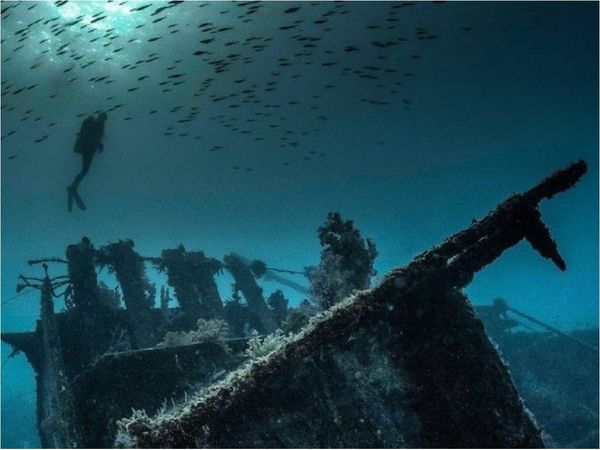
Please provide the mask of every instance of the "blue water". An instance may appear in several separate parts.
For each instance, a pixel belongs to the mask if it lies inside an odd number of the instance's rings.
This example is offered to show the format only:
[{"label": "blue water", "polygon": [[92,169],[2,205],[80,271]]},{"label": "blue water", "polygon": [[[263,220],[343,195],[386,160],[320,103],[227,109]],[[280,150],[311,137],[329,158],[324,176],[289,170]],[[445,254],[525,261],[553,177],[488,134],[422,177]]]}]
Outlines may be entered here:
[{"label": "blue water", "polygon": [[[40,275],[40,269],[27,266],[28,258],[62,256],[66,246],[86,235],[97,245],[132,237],[140,254],[153,256],[180,243],[215,257],[234,251],[277,267],[298,270],[317,263],[320,249],[315,231],[331,210],[339,211],[377,244],[379,255],[374,265],[381,275],[465,227],[513,193],[527,189],[543,177],[577,159],[586,159],[591,170],[576,188],[543,204],[542,213],[569,268],[564,274],[522,242],[481,273],[466,290],[474,304],[486,304],[499,295],[516,308],[564,330],[598,326],[598,12],[597,3],[422,3],[392,10],[395,3],[267,3],[251,16],[238,17],[248,7],[222,2],[185,2],[155,16],[149,15],[165,2],[131,13],[146,2],[69,2],[62,6],[49,2],[2,2],[2,8],[16,4],[2,15],[2,301],[2,331],[33,331],[39,308],[37,293],[14,298],[18,274]],[[40,445],[35,429],[35,386],[33,373],[22,354],[8,361],[9,347],[2,343],[2,447],[34,447]],[[79,190],[89,210],[66,212],[66,189],[82,163],[71,147],[84,115],[124,104],[108,114],[104,152],[97,155]],[[233,54],[242,55],[217,74],[210,62]],[[225,275],[218,280],[223,299],[229,297],[231,280]],[[228,30],[213,34],[197,28],[204,21]],[[154,54],[160,58],[132,69],[125,67]],[[50,27],[80,19],[56,36]],[[296,292],[283,288],[293,305],[303,298]],[[165,280],[150,270],[152,280],[164,285]],[[59,275],[64,268],[52,265],[50,274]],[[93,23],[95,14],[105,12],[107,18]],[[39,18],[26,34],[15,34]],[[253,43],[265,44],[265,50],[254,52]],[[372,43],[392,41],[397,45],[382,47]],[[196,110],[191,122],[177,122]],[[280,286],[264,284],[267,294]],[[197,50],[210,51],[211,55],[193,55]],[[159,85],[164,80],[184,83]],[[301,5],[298,12],[283,11]]]}]

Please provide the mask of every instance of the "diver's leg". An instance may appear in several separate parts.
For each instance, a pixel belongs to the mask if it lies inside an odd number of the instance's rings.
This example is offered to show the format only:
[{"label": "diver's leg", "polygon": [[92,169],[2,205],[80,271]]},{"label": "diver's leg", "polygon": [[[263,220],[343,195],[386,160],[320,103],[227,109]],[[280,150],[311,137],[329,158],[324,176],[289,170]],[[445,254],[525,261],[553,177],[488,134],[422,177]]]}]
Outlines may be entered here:
[{"label": "diver's leg", "polygon": [[70,187],[72,187],[75,191],[78,187],[78,186],[82,180],[87,174],[89,171],[90,163],[86,164],[86,159],[84,155],[84,162],[81,170],[75,178],[73,182]]},{"label": "diver's leg", "polygon": [[81,210],[86,210],[86,206],[79,195],[77,190],[78,186],[82,180],[87,174],[91,165],[93,158],[93,153],[83,153],[82,169],[75,178],[72,184],[67,187],[69,202],[69,211],[73,210],[72,209],[72,204],[74,199],[78,206]]}]

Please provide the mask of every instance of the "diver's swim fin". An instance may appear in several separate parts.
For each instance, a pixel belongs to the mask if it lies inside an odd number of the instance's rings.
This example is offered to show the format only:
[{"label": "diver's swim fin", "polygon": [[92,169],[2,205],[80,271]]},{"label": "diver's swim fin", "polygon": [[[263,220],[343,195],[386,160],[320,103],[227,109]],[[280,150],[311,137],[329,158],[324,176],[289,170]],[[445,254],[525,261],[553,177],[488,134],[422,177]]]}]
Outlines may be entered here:
[{"label": "diver's swim fin", "polygon": [[69,194],[69,211],[73,210],[72,209],[72,202],[74,199],[76,203],[79,208],[84,211],[86,210],[86,206],[85,204],[79,195],[76,188],[70,187],[68,189],[67,187]]},{"label": "diver's swim fin", "polygon": [[76,189],[74,189],[72,194],[75,201],[80,209],[84,211],[86,210],[86,206],[81,198],[78,193]]}]

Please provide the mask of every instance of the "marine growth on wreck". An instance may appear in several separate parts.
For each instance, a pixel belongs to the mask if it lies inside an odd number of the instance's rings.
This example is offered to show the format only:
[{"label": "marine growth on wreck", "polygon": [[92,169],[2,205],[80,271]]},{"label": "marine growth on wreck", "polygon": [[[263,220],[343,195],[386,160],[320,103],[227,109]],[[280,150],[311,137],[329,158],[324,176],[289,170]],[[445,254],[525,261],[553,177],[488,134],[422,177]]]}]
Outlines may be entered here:
[{"label": "marine growth on wreck", "polygon": [[[377,247],[338,213],[330,213],[318,232],[322,248],[320,265],[306,269],[309,296],[297,307],[291,307],[280,289],[265,298],[258,281],[273,269],[260,260],[252,261],[232,252],[219,260],[182,247],[163,250],[160,257],[141,256],[130,239],[95,247],[88,237],[66,247],[66,257],[29,260],[31,267],[43,267],[44,277],[21,276],[20,287],[40,290],[41,314],[34,333],[3,333],[2,339],[26,355],[38,375],[38,424],[43,447],[353,447],[544,447],[542,430],[525,407],[506,366],[462,291],[475,274],[523,239],[563,271],[567,266],[541,217],[537,204],[573,186],[588,168],[582,160],[549,177],[525,193],[512,196],[485,217],[416,258],[406,266],[390,271],[375,287],[368,287]],[[159,307],[154,307],[155,286],[148,281],[146,263],[167,274],[168,288],[162,287]],[[222,301],[214,277],[227,270],[233,279],[231,300]],[[118,280],[120,291],[111,291],[97,281],[97,268],[107,268]],[[496,301],[497,314],[487,315],[491,325],[504,322],[508,306]],[[54,298],[64,298],[65,311],[55,313]],[[68,275],[50,276],[51,270],[64,267]],[[169,307],[171,288],[179,306]],[[594,351],[593,346],[573,337],[574,342]]]},{"label": "marine growth on wreck", "polygon": [[594,448],[599,446],[598,281],[598,2],[120,1],[1,1],[1,331],[1,448]]}]

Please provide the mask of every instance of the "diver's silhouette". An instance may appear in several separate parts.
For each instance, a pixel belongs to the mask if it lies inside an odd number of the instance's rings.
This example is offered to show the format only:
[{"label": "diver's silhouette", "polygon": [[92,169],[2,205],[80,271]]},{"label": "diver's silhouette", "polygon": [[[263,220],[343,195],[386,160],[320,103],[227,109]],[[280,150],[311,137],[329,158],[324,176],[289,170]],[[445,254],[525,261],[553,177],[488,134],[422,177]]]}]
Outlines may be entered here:
[{"label": "diver's silhouette", "polygon": [[107,114],[103,111],[95,120],[93,116],[89,116],[83,121],[74,146],[74,152],[82,154],[82,168],[75,178],[72,184],[67,187],[68,195],[68,209],[71,213],[74,199],[80,209],[85,210],[86,207],[78,193],[77,189],[79,184],[88,172],[96,151],[103,152],[104,124],[107,118]]}]

